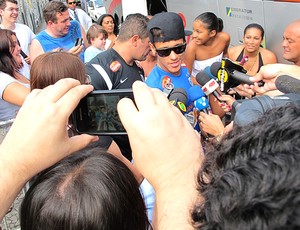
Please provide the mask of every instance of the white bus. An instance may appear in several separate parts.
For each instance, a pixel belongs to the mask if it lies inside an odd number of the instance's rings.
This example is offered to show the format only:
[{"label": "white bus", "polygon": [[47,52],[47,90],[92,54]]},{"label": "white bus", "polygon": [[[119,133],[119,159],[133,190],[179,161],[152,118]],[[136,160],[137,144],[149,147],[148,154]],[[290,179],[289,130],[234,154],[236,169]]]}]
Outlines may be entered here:
[{"label": "white bus", "polygon": [[[287,63],[282,57],[283,50],[281,46],[283,33],[286,26],[292,21],[299,18],[300,6],[300,0],[290,0],[286,1],[282,0],[274,1],[276,0],[184,0],[133,0],[138,2],[143,1],[146,6],[148,11],[147,14],[153,15],[159,12],[166,11],[177,12],[183,18],[186,28],[187,29],[192,30],[192,21],[201,13],[208,11],[214,12],[219,17],[223,19],[224,25],[224,31],[230,34],[231,38],[231,45],[236,45],[242,43],[243,33],[244,28],[249,24],[254,22],[262,25],[265,31],[265,42],[263,46],[273,51],[277,55],[278,62]],[[107,13],[112,14],[118,23],[123,22],[123,12],[122,3],[130,1],[118,0],[103,0]],[[138,4],[130,4],[132,8],[132,13],[137,12],[141,12],[134,7]],[[128,5],[125,6],[128,10]]]}]

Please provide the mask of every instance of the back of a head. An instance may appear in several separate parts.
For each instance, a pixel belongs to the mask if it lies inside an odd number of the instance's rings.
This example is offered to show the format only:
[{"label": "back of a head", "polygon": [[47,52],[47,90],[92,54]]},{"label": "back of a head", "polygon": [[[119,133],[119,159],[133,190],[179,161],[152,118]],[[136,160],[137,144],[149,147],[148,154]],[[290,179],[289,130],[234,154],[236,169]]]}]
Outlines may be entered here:
[{"label": "back of a head", "polygon": [[82,84],[86,83],[87,79],[85,71],[85,67],[79,57],[70,53],[64,52],[49,52],[41,55],[36,58],[32,64],[30,72],[30,86],[31,90],[36,89],[42,89],[50,85],[55,84],[59,80],[65,78],[73,78],[80,81]]},{"label": "back of a head", "polygon": [[206,154],[206,158],[199,173],[199,191],[204,201],[194,209],[193,218],[195,225],[198,229],[241,229],[245,230],[256,229],[300,229],[300,180],[299,176],[300,170],[299,164],[300,160],[300,106],[293,104],[288,105],[268,111],[258,122],[242,127],[235,127],[222,142]]},{"label": "back of a head", "polygon": [[121,25],[120,32],[119,31],[118,41],[124,42],[128,40],[135,35],[137,35],[142,39],[147,38],[148,36],[147,28],[147,24],[149,20],[147,17],[139,13],[135,13],[137,14],[131,14],[127,16],[125,20]]},{"label": "back of a head", "polygon": [[65,159],[43,172],[37,178],[26,194],[21,206],[20,219],[22,230],[48,230],[52,229],[69,230],[76,230],[87,229],[91,230],[102,229],[147,229],[148,223],[145,206],[139,190],[139,185],[130,170],[120,161],[112,155],[105,152],[99,152],[99,149],[79,152]]},{"label": "back of a head", "polygon": [[206,24],[207,28],[209,31],[216,30],[216,32],[221,32],[223,29],[223,21],[222,19],[217,17],[214,13],[210,12],[204,12],[195,18],[195,21],[199,20],[200,21],[205,24]]}]

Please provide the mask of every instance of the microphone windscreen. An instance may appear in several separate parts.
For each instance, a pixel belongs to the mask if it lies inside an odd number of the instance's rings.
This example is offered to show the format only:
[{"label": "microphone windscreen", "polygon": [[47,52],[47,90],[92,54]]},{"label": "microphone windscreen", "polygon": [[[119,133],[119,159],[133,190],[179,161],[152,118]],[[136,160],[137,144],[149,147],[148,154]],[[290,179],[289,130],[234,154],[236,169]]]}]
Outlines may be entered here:
[{"label": "microphone windscreen", "polygon": [[177,100],[181,102],[186,105],[188,100],[188,96],[186,91],[182,88],[175,88],[171,93],[169,97],[169,101],[176,100]]},{"label": "microphone windscreen", "polygon": [[209,102],[207,98],[205,97],[201,97],[203,98],[200,98],[195,101],[194,102],[194,106],[200,111],[208,108],[209,106]]},{"label": "microphone windscreen", "polygon": [[211,73],[210,70],[210,66],[208,66],[205,68],[204,69],[203,71],[212,79],[217,80],[219,79]]},{"label": "microphone windscreen", "polygon": [[278,90],[284,93],[296,93],[300,94],[300,80],[287,75],[280,75],[275,81],[275,85]]},{"label": "microphone windscreen", "polygon": [[195,85],[189,88],[187,94],[188,92],[188,97],[190,101],[194,101],[204,96],[205,96],[205,94],[202,89],[199,85]]},{"label": "microphone windscreen", "polygon": [[214,62],[210,67],[210,71],[213,76],[217,77],[218,76],[218,72],[221,67],[221,62]]},{"label": "microphone windscreen", "polygon": [[196,76],[196,81],[202,86],[204,86],[207,82],[211,80],[211,79],[204,71],[200,71]]}]

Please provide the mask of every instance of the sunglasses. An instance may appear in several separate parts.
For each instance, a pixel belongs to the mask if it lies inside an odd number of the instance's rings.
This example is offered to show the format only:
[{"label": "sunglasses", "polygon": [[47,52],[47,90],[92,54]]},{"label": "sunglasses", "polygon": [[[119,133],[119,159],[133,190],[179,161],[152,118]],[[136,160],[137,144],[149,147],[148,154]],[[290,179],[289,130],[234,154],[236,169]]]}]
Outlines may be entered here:
[{"label": "sunglasses", "polygon": [[157,54],[161,57],[168,57],[173,50],[176,54],[181,54],[185,51],[186,47],[186,43],[183,44],[180,44],[176,46],[168,48],[162,49],[156,49],[155,47]]},{"label": "sunglasses", "polygon": [[68,4],[70,5],[74,4],[78,4],[75,2],[69,2]]}]

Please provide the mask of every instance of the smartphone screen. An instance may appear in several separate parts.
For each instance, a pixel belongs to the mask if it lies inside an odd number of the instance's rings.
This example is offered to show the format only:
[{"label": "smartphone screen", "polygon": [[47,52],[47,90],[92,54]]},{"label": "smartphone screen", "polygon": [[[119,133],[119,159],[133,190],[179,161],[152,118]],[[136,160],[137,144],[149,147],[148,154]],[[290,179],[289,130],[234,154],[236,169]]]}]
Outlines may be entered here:
[{"label": "smartphone screen", "polygon": [[117,110],[117,104],[121,98],[127,97],[133,100],[133,94],[131,89],[121,90],[97,90],[92,92],[82,99],[72,114],[72,117],[75,128],[78,133],[84,133],[96,135],[118,135],[127,134],[120,120]]}]

